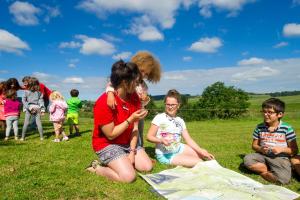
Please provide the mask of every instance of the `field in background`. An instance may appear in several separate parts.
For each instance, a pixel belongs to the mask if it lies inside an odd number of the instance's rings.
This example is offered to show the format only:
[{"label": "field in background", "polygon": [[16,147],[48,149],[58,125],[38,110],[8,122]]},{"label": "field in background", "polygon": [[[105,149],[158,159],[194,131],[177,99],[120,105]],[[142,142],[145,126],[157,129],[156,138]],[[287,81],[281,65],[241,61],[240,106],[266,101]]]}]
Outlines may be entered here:
[{"label": "field in background", "polygon": [[[137,181],[132,184],[127,184],[115,183],[89,173],[84,170],[91,160],[96,159],[91,147],[91,134],[93,127],[93,118],[80,118],[80,125],[81,137],[71,137],[70,141],[58,143],[51,142],[54,138],[52,124],[48,122],[48,118],[44,117],[43,123],[46,139],[40,142],[37,131],[28,132],[28,136],[26,142],[15,141],[12,139],[7,142],[3,142],[3,134],[1,131],[0,152],[0,195],[1,199],[163,199],[151,191],[151,187],[138,176]],[[194,139],[203,147],[213,153],[220,164],[225,167],[243,174],[265,184],[269,184],[258,176],[249,172],[241,165],[243,156],[251,151],[252,132],[256,124],[261,122],[261,116],[259,113],[261,102],[269,97],[266,96],[255,96],[250,99],[251,104],[249,116],[244,118],[231,120],[213,120],[187,123],[188,130]],[[300,133],[300,119],[299,115],[300,107],[300,96],[292,96],[288,97],[279,97],[287,103],[287,111],[284,120],[293,125],[297,133]],[[290,184],[285,187],[294,191],[300,193],[300,184],[298,180],[293,178]],[[154,145],[145,141],[145,148],[149,155],[154,159]],[[153,173],[173,167],[163,165],[156,163]],[[145,121],[145,134],[146,134],[151,121]]]}]

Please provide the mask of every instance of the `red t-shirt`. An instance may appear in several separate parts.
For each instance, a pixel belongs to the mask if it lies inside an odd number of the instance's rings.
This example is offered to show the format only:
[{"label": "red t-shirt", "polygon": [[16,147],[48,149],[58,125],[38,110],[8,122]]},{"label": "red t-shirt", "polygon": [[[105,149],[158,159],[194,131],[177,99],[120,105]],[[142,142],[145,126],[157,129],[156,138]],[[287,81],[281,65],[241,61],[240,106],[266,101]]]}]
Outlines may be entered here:
[{"label": "red t-shirt", "polygon": [[94,128],[92,140],[92,145],[95,152],[99,151],[107,146],[111,144],[121,144],[130,145],[131,134],[133,129],[133,123],[131,123],[129,127],[120,135],[113,140],[109,140],[103,133],[101,129],[101,126],[114,122],[115,127],[119,124],[124,122],[133,113],[141,107],[139,99],[137,93],[130,94],[128,102],[126,102],[121,99],[115,94],[115,99],[117,104],[114,110],[110,108],[107,104],[107,93],[103,93],[98,99],[95,104],[94,109]]},{"label": "red t-shirt", "polygon": [[42,83],[39,83],[40,91],[43,95],[44,100],[48,100],[50,95],[52,91],[48,88]]}]

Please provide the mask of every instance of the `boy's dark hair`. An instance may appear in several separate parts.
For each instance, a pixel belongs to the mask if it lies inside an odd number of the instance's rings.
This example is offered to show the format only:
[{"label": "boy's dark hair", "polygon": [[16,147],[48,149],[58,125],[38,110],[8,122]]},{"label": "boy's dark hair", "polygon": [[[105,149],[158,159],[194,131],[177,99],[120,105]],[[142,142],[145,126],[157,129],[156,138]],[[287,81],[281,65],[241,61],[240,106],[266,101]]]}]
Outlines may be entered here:
[{"label": "boy's dark hair", "polygon": [[17,93],[15,89],[10,89],[6,91],[5,95],[7,99],[9,99],[16,100],[17,98]]},{"label": "boy's dark hair", "polygon": [[136,64],[132,62],[127,62],[127,63],[122,60],[115,62],[112,67],[111,72],[110,80],[112,85],[115,89],[124,81],[128,84],[133,81],[134,81],[138,78],[141,78],[140,72]]},{"label": "boy's dark hair", "polygon": [[266,100],[262,103],[262,109],[272,109],[277,113],[281,113],[279,112],[284,113],[285,111],[285,103],[279,99],[277,98],[270,98]]},{"label": "boy's dark hair", "polygon": [[70,92],[71,97],[78,97],[79,95],[79,91],[76,89],[72,89]]},{"label": "boy's dark hair", "polygon": [[181,101],[181,96],[179,92],[175,89],[172,89],[168,91],[164,99],[164,103],[165,103],[167,98],[170,97],[175,98],[180,105]]}]

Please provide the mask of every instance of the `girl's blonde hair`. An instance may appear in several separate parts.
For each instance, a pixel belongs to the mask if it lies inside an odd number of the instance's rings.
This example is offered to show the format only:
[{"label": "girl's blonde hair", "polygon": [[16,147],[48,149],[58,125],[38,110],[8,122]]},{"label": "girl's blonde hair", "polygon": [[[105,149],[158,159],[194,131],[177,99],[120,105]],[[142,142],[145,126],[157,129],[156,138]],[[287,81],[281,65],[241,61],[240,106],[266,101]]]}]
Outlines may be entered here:
[{"label": "girl's blonde hair", "polygon": [[49,97],[51,101],[58,100],[64,100],[64,99],[63,95],[59,92],[57,91],[53,91],[50,95]]},{"label": "girl's blonde hair", "polygon": [[161,69],[159,61],[149,52],[147,51],[139,51],[131,58],[131,62],[135,63],[138,67],[141,72],[142,68],[144,70],[149,71],[149,75],[148,75],[147,79],[149,82],[156,83],[160,81],[161,75]]}]

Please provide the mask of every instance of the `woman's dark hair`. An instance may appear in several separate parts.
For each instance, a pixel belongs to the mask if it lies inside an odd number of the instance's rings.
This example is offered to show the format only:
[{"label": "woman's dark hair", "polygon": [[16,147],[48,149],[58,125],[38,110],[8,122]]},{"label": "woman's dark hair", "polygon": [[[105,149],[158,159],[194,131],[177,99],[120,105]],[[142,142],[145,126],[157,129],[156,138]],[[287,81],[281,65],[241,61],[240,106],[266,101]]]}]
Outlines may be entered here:
[{"label": "woman's dark hair", "polygon": [[124,81],[128,84],[133,81],[134,81],[138,78],[141,78],[141,75],[139,70],[136,64],[132,62],[127,62],[127,63],[122,60],[115,62],[112,67],[111,72],[110,80],[112,85],[115,89]]},{"label": "woman's dark hair", "polygon": [[21,87],[17,79],[15,78],[9,78],[6,82],[6,88],[7,90],[12,89],[17,90],[21,89]]}]

